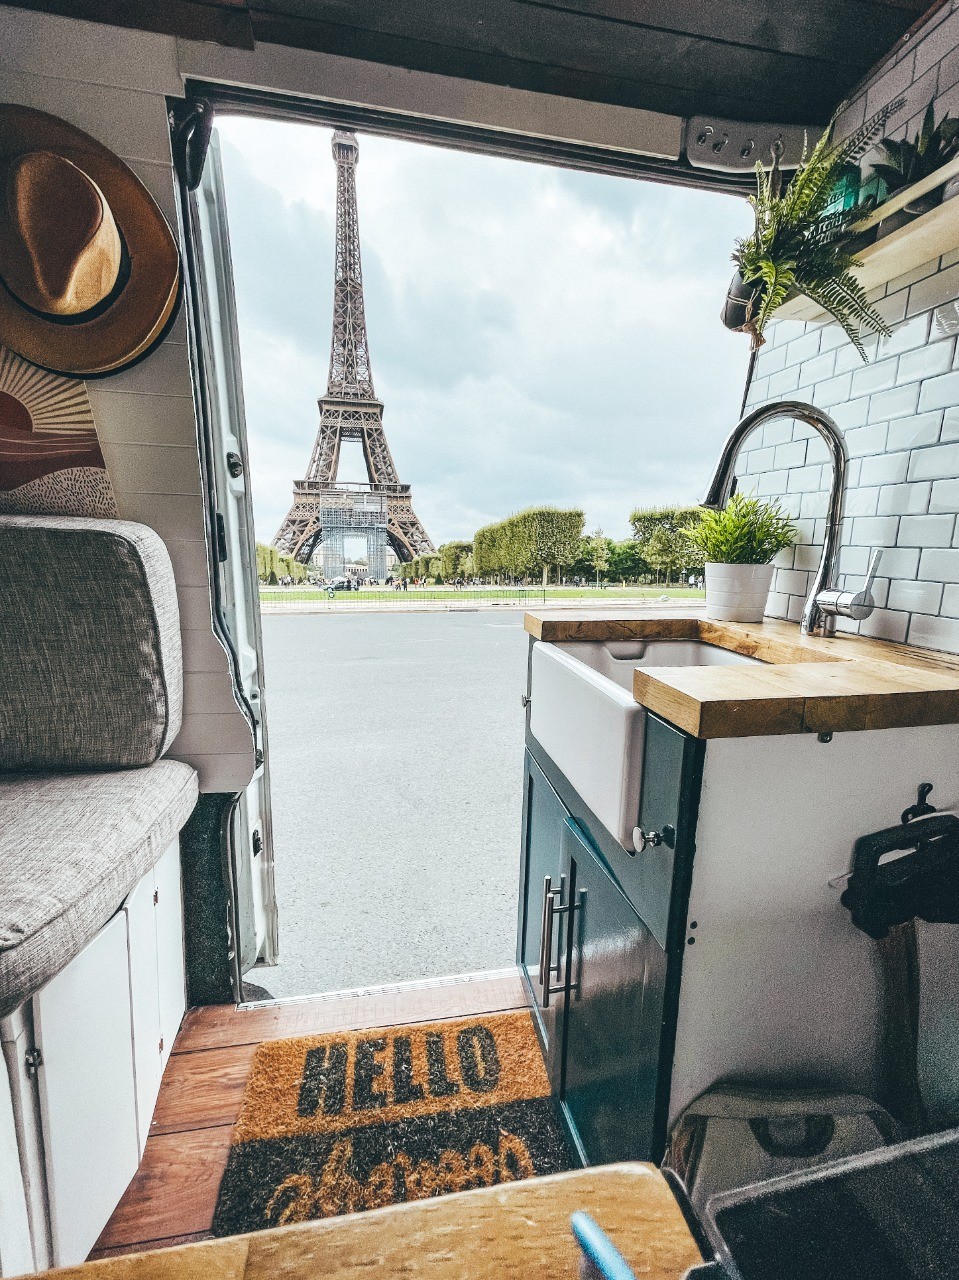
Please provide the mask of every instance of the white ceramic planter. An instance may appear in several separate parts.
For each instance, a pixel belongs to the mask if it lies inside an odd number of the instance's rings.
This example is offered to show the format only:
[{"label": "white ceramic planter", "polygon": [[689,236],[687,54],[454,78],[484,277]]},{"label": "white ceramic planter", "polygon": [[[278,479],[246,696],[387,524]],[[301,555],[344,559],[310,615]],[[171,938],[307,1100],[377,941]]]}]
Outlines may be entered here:
[{"label": "white ceramic planter", "polygon": [[706,592],[706,617],[714,620],[742,622],[762,622],[774,571],[774,564],[758,565],[707,562],[705,566]]}]

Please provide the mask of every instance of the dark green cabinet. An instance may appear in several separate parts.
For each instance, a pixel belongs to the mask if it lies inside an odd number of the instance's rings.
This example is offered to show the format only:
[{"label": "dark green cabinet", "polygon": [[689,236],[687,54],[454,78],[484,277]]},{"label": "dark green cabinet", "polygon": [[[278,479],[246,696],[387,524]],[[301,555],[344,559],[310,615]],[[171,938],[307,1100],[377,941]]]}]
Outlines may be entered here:
[{"label": "dark green cabinet", "polygon": [[549,898],[562,897],[562,906],[568,903],[568,877],[564,863],[563,830],[567,810],[535,762],[528,758],[525,778],[522,881],[520,887],[519,964],[533,1001],[533,1011],[554,1090],[560,1092],[562,1085],[561,1048],[565,1003],[548,989],[560,985],[565,971],[557,972],[556,957],[563,956],[568,933],[565,911],[557,919],[554,915],[548,962],[544,953],[544,928]]},{"label": "dark green cabinet", "polygon": [[647,1157],[652,1150],[665,966],[663,949],[597,856],[587,836],[573,819],[567,819],[565,837],[575,908],[572,933],[570,995],[566,1018],[566,1060],[564,1102],[583,1148],[592,1163],[601,1163]]},{"label": "dark green cabinet", "polygon": [[637,820],[648,838],[644,850],[626,850],[600,825],[532,737],[528,741],[517,957],[528,989],[551,1080],[572,1137],[587,1164],[662,1157],[689,886],[703,746],[653,715],[647,715],[642,795]]}]

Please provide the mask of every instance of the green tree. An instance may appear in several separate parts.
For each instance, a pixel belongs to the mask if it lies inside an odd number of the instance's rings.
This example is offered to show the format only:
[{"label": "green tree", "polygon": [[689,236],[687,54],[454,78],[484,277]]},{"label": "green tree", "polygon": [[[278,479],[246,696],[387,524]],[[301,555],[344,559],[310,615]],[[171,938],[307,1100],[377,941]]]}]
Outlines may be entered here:
[{"label": "green tree", "polygon": [[611,543],[609,568],[611,577],[615,580],[626,582],[635,582],[650,572],[650,566],[641,554],[638,543],[632,539]]},{"label": "green tree", "polygon": [[610,540],[605,537],[601,528],[597,528],[589,538],[591,564],[594,571],[597,585],[602,575],[608,570],[610,563]]},{"label": "green tree", "polygon": [[467,541],[451,541],[440,546],[439,550],[442,576],[447,581],[464,575],[463,562],[472,550],[472,544]]}]

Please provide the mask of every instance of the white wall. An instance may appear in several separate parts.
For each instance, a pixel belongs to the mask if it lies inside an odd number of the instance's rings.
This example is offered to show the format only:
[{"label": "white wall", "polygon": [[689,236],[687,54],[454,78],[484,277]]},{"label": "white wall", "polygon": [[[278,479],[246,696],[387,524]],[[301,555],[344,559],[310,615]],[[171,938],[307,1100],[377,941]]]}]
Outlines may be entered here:
[{"label": "white wall", "polygon": [[[779,321],[770,326],[767,345],[761,349],[747,403],[749,408],[780,399],[803,399],[830,413],[843,430],[850,459],[840,566],[846,587],[860,583],[872,547],[885,549],[875,592],[880,608],[860,625],[840,618],[840,628],[934,649],[959,652],[959,298],[959,249],[922,265],[877,290],[871,297],[893,331],[891,339],[868,339],[865,366],[836,323]],[[742,488],[780,499],[799,521],[802,543],[779,558],[768,612],[797,620],[820,556],[830,472],[823,444],[803,425],[777,421],[754,433],[738,467]],[[902,94],[907,103],[890,121],[890,136],[914,138],[929,99],[935,98],[937,120],[947,111],[959,115],[959,0],[952,0],[863,85],[837,123],[841,134],[859,125],[870,114]],[[959,199],[954,212],[959,229]]]},{"label": "white wall", "polygon": [[[169,548],[176,575],[181,616],[185,670],[184,724],[170,754],[197,767],[202,791],[241,790],[253,773],[253,746],[250,728],[234,701],[227,657],[213,633],[196,428],[184,315],[182,311],[170,335],[150,357],[129,371],[87,384],[105,458],[122,518],[143,522],[158,530]],[[173,226],[177,226],[165,95],[183,93],[174,39],[70,20],[4,7],[0,9],[0,98],[61,116],[101,140],[127,161],[146,185]]]}]

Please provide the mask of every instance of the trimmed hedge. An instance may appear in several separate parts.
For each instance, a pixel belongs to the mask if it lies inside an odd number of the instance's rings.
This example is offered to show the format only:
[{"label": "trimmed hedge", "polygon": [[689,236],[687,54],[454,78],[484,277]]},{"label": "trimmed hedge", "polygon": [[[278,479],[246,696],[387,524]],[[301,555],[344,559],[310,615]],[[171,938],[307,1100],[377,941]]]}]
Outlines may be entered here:
[{"label": "trimmed hedge", "polygon": [[280,578],[292,577],[294,581],[305,581],[309,574],[309,567],[290,556],[279,553],[276,548],[257,542],[255,545],[257,574],[258,580],[275,585]]},{"label": "trimmed hedge", "polygon": [[480,576],[505,575],[516,578],[541,573],[545,585],[550,567],[560,568],[573,563],[578,556],[584,525],[584,512],[578,509],[563,510],[549,507],[527,509],[477,531],[473,544],[474,571]]}]

